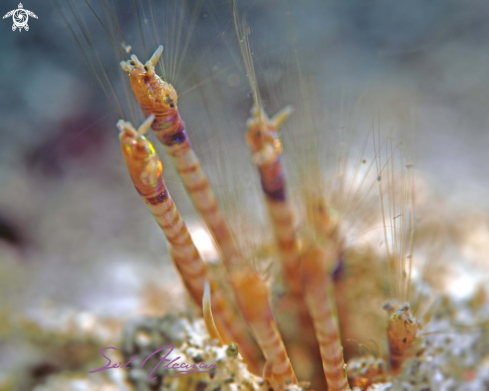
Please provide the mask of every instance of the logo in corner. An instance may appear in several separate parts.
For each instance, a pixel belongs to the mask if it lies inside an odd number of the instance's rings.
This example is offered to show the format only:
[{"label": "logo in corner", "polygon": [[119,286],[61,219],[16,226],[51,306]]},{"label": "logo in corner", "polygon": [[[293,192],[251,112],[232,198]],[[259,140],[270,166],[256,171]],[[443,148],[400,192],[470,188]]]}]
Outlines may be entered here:
[{"label": "logo in corner", "polygon": [[9,12],[3,16],[3,19],[12,16],[13,20],[12,31],[16,31],[17,27],[20,33],[23,27],[27,31],[30,29],[27,23],[29,16],[38,19],[37,15],[30,11],[24,9],[22,3],[18,3],[18,9]]}]

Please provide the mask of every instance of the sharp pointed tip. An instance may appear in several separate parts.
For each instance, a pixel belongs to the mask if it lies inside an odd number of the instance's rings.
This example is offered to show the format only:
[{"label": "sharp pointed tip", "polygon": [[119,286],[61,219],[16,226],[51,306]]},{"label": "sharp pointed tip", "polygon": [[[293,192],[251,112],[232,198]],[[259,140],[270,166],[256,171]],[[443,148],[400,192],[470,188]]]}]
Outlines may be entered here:
[{"label": "sharp pointed tip", "polygon": [[205,280],[204,289],[204,300],[209,299],[210,299],[210,285],[209,280]]},{"label": "sharp pointed tip", "polygon": [[287,105],[283,110],[283,111],[287,111],[287,112],[289,115],[293,113],[295,109],[294,108],[292,105]]},{"label": "sharp pointed tip", "polygon": [[272,118],[272,121],[274,125],[277,129],[278,130],[292,113],[294,110],[292,106],[288,105],[283,109]]},{"label": "sharp pointed tip", "polygon": [[159,45],[155,52],[154,53],[151,57],[149,61],[151,62],[153,66],[157,66],[156,65],[160,58],[162,54],[163,50],[163,45]]},{"label": "sharp pointed tip", "polygon": [[156,115],[152,114],[151,115],[147,117],[145,121],[141,124],[137,132],[140,135],[144,135],[147,133],[151,126],[155,118],[155,116]]}]

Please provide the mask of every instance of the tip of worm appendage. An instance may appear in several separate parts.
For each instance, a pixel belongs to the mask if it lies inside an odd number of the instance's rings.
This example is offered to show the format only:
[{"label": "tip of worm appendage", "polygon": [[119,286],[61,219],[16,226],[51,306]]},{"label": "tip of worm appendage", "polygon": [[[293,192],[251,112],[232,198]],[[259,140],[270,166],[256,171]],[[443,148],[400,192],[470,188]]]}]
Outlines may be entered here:
[{"label": "tip of worm appendage", "polygon": [[155,67],[161,56],[163,51],[163,45],[159,45],[155,52],[154,53],[149,60],[150,63]]},{"label": "tip of worm appendage", "polygon": [[137,132],[131,123],[120,119],[117,123],[117,127],[120,131],[122,133],[126,132],[127,133],[131,133],[136,134]]},{"label": "tip of worm appendage", "polygon": [[292,106],[288,105],[280,111],[273,117],[271,121],[272,121],[277,130],[279,130],[281,126],[287,119],[292,113],[294,110]]},{"label": "tip of worm appendage", "polygon": [[218,340],[221,345],[225,344],[215,324],[213,317],[211,305],[211,299],[210,284],[208,280],[205,280],[204,291],[202,302],[204,319],[207,330],[211,339]]},{"label": "tip of worm appendage", "polygon": [[151,61],[147,61],[145,65],[146,73],[149,76],[153,76],[155,73],[155,68]]},{"label": "tip of worm appendage", "polygon": [[137,131],[138,134],[140,135],[144,135],[147,133],[151,126],[155,118],[155,115],[153,114],[147,117],[147,118],[140,126]]},{"label": "tip of worm appendage", "polygon": [[205,307],[208,305],[210,305],[210,284],[208,280],[206,280],[205,283],[204,288],[203,303],[203,307]]},{"label": "tip of worm appendage", "polygon": [[136,55],[134,54],[130,57],[131,59],[135,64],[139,66],[143,66],[143,65]]},{"label": "tip of worm appendage", "polygon": [[132,67],[128,64],[129,63],[125,61],[121,61],[120,64],[121,68],[126,72],[128,73],[130,72]]}]

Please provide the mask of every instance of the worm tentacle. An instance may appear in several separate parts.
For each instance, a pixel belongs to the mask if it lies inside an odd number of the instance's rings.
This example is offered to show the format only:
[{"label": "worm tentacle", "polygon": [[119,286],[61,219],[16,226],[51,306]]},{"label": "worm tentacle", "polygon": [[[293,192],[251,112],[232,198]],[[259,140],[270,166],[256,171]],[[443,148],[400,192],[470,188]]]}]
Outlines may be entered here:
[{"label": "worm tentacle", "polygon": [[331,276],[330,270],[336,259],[336,253],[334,245],[329,242],[329,246],[312,245],[303,255],[302,262],[304,287],[307,306],[313,320],[316,336],[319,342],[324,371],[329,391],[341,391],[350,390],[346,373],[342,347],[340,337],[334,297],[334,288]]},{"label": "worm tentacle", "polygon": [[154,115],[150,115],[140,128],[136,130],[131,123],[120,120],[117,125],[120,130],[120,140],[123,154],[130,176],[137,191],[150,210],[166,237],[170,247],[169,252],[187,290],[196,304],[201,306],[203,302],[205,284],[207,279],[211,280],[210,285],[213,291],[210,300],[220,336],[225,343],[237,342],[243,355],[252,354],[248,345],[247,332],[240,323],[236,321],[236,314],[223,294],[216,288],[217,284],[213,282],[208,272],[206,264],[202,260],[183,220],[165,185],[162,175],[163,168],[153,146],[143,135],[147,130],[154,119]]}]

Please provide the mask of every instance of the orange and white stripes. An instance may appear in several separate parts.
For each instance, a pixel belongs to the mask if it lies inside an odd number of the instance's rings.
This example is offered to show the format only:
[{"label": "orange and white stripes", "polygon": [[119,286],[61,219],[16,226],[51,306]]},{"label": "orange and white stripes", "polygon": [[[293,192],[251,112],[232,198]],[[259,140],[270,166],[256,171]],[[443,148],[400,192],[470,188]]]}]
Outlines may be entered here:
[{"label": "orange and white stripes", "polygon": [[273,315],[269,301],[269,292],[263,280],[255,273],[249,270],[245,271],[234,272],[231,276],[231,279],[241,313],[250,327],[266,359],[265,367],[263,377],[269,380],[280,389],[289,384],[297,384],[297,380]]},{"label": "orange and white stripes", "polygon": [[305,252],[302,258],[303,279],[306,303],[310,314],[313,320],[316,336],[319,342],[324,371],[329,391],[341,391],[350,390],[346,373],[342,347],[340,338],[334,298],[334,288],[330,272],[332,266],[336,259],[335,247],[330,242],[330,246],[322,246],[314,245]]},{"label": "orange and white stripes", "polygon": [[151,126],[157,138],[164,146],[166,150],[174,160],[176,167],[193,202],[195,207],[202,217],[214,238],[222,253],[225,266],[228,270],[238,257],[238,251],[227,223],[221,211],[213,191],[187,136],[185,126],[178,111],[177,104],[178,96],[173,86],[160,78],[155,72],[155,66],[163,51],[163,47],[161,45],[146,64],[142,64],[135,55],[131,55],[131,60],[121,63],[122,68],[129,74],[132,90],[145,116],[155,114],[155,120]]},{"label": "orange and white stripes", "polygon": [[155,116],[150,116],[136,132],[131,123],[120,120],[117,125],[120,131],[120,140],[124,159],[135,188],[150,210],[166,237],[170,246],[170,254],[182,278],[184,283],[195,302],[200,303],[203,296],[205,278],[207,273],[206,268],[175,205],[167,189],[162,176],[163,167],[152,145],[144,136]]},{"label": "orange and white stripes", "polygon": [[282,145],[278,137],[278,132],[281,125],[293,111],[289,105],[281,111],[270,120],[263,110],[255,105],[251,111],[252,117],[247,121],[248,130],[246,141],[251,150],[253,163],[257,166],[260,176],[262,189],[266,197],[266,203],[274,232],[277,246],[282,260],[282,266],[285,282],[290,294],[295,297],[302,295],[302,283],[300,279],[300,260],[296,244],[296,233],[292,208],[286,198],[285,177],[280,158],[282,151]]},{"label": "orange and white stripes", "polygon": [[[183,220],[165,185],[162,175],[163,167],[152,145],[144,136],[154,119],[154,115],[150,115],[137,131],[131,123],[120,120],[117,125],[120,130],[120,139],[123,156],[132,180],[136,189],[150,210],[168,240],[170,247],[170,255],[189,293],[197,305],[201,306],[203,298],[206,279],[210,279],[206,265],[202,260]],[[249,362],[253,362],[255,351],[249,341],[247,331],[244,325],[236,320],[236,315],[228,301],[219,290],[215,289],[217,285],[211,280],[212,295],[211,302],[218,329],[226,343],[234,342],[238,344],[243,355]]]}]

